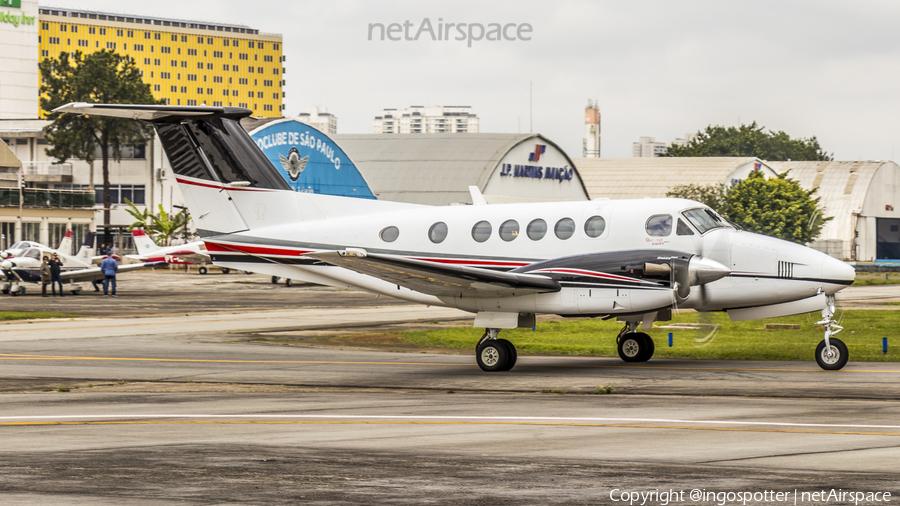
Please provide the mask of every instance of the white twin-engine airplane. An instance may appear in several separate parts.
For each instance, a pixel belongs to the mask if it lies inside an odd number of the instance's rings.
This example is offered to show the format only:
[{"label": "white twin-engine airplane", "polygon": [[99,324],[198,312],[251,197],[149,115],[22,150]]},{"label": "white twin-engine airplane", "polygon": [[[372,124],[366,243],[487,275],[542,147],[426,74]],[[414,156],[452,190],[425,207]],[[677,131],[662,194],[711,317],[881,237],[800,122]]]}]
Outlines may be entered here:
[{"label": "white twin-engine airplane", "polygon": [[328,285],[358,288],[424,304],[452,307],[475,313],[475,326],[487,329],[476,347],[477,362],[484,371],[508,371],[516,362],[515,346],[497,336],[501,329],[534,326],[536,314],[615,317],[626,324],[617,337],[619,357],[628,362],[647,361],[655,349],[651,337],[636,330],[649,328],[653,321],[669,319],[673,307],[726,312],[733,321],[791,315],[821,310],[825,334],[814,355],[822,369],[841,369],[849,359],[846,345],[832,336],[842,329],[833,320],[835,293],[855,281],[855,270],[846,263],[801,245],[736,229],[709,208],[691,200],[657,199],[435,207],[294,192],[238,122],[252,112],[243,108],[116,105],[72,103],[56,111],[131,118],[154,124],[192,215],[216,265]]}]

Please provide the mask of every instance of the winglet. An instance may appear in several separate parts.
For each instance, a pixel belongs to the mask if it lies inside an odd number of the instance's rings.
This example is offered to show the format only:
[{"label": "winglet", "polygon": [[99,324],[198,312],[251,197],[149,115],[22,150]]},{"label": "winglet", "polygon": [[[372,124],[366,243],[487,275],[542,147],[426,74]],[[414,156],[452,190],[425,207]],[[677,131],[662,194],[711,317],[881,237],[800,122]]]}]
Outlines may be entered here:
[{"label": "winglet", "polygon": [[473,185],[468,187],[472,200],[473,205],[487,205],[487,202],[478,187]]}]

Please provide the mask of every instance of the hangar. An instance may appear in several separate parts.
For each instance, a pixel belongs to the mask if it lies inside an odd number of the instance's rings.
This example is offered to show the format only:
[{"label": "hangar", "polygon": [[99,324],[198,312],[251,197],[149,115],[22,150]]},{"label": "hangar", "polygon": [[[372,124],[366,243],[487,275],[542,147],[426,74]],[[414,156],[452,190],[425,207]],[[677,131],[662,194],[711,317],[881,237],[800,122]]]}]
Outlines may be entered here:
[{"label": "hangar", "polygon": [[633,158],[575,158],[574,161],[587,189],[590,198],[633,199],[648,197],[661,198],[675,186],[685,184],[707,185],[724,183],[729,188],[742,180],[752,171],[761,170],[769,177],[778,175],[769,163],[753,157],[667,157],[647,158],[635,157]]},{"label": "hangar", "polygon": [[572,160],[554,143],[539,134],[459,133],[399,134],[342,134],[329,136],[293,118],[279,120],[243,120],[242,124],[267,156],[297,191],[370,198],[431,205],[472,204],[469,186],[477,186],[489,203],[587,200],[588,194]]},{"label": "hangar", "polygon": [[847,260],[866,261],[900,259],[900,210],[895,210],[900,204],[896,201],[900,191],[900,166],[890,161],[787,161],[789,162],[766,162],[779,173],[789,171],[789,177],[797,180],[806,189],[816,189],[827,216],[834,217],[823,226],[822,234],[810,246],[834,257]]}]

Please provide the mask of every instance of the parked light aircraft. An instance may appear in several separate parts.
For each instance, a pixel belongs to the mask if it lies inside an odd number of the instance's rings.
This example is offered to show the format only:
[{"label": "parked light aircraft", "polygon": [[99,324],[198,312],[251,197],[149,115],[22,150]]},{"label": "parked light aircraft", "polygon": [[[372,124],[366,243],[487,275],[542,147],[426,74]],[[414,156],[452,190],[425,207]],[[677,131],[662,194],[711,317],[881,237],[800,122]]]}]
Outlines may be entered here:
[{"label": "parked light aircraft", "polygon": [[[49,257],[56,253],[63,265],[61,276],[63,282],[74,295],[81,292],[82,286],[74,283],[101,280],[105,277],[99,267],[92,265],[93,255],[94,232],[88,233],[83,244],[76,255],[70,255],[59,252],[69,250],[65,248],[67,239],[71,243],[71,231],[67,231],[66,236],[61,243],[59,250],[54,250],[38,243],[28,242],[27,247],[19,247],[16,256],[5,256],[0,263],[0,271],[3,275],[2,288],[2,293],[17,296],[26,292],[25,284],[29,283],[40,284],[41,280],[40,269],[44,256]],[[119,272],[122,273],[154,266],[162,263],[147,262],[119,267]]]},{"label": "parked light aircraft", "polygon": [[205,265],[211,263],[210,257],[202,240],[179,245],[163,247],[159,246],[141,229],[133,229],[132,234],[134,243],[138,253],[126,255],[127,259],[143,262],[163,262],[172,264],[191,265],[196,264],[201,265],[200,270],[201,275],[208,273]]},{"label": "parked light aircraft", "polygon": [[[5,258],[17,256],[30,248],[39,248],[45,250],[50,250],[52,249],[40,243],[32,241],[20,241],[13,244],[6,250],[0,252],[0,258]],[[64,236],[55,252],[61,254],[69,255],[72,249],[73,234],[71,229],[67,229]],[[79,257],[85,254],[87,246],[82,246],[82,249],[74,256]],[[93,238],[93,234],[89,237]]]},{"label": "parked light aircraft", "polygon": [[475,326],[487,329],[476,345],[476,361],[484,371],[508,371],[516,362],[515,346],[498,336],[501,329],[534,326],[536,314],[617,318],[625,324],[617,337],[618,353],[627,362],[647,361],[655,352],[650,336],[637,330],[669,318],[673,307],[726,312],[733,321],[799,314],[821,309],[824,338],[816,348],[815,357],[822,369],[841,369],[848,360],[847,346],[833,335],[842,329],[833,321],[835,293],[853,282],[856,274],[850,265],[802,245],[738,230],[702,203],[679,199],[653,199],[436,207],[293,192],[238,122],[252,112],[244,108],[117,105],[72,103],[56,111],[131,118],[154,124],[194,219],[215,264],[328,285],[359,288],[420,303],[458,308],[475,313]]}]

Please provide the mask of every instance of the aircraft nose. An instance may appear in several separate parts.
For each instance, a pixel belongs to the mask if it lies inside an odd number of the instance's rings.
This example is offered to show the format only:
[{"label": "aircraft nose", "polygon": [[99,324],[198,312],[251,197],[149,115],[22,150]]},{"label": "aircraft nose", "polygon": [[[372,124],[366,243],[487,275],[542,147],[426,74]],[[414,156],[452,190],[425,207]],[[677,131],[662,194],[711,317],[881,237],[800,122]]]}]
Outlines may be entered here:
[{"label": "aircraft nose", "polygon": [[848,285],[853,283],[855,280],[855,270],[852,266],[845,262],[830,256],[827,256],[823,264],[823,270],[824,278],[834,280]]}]

